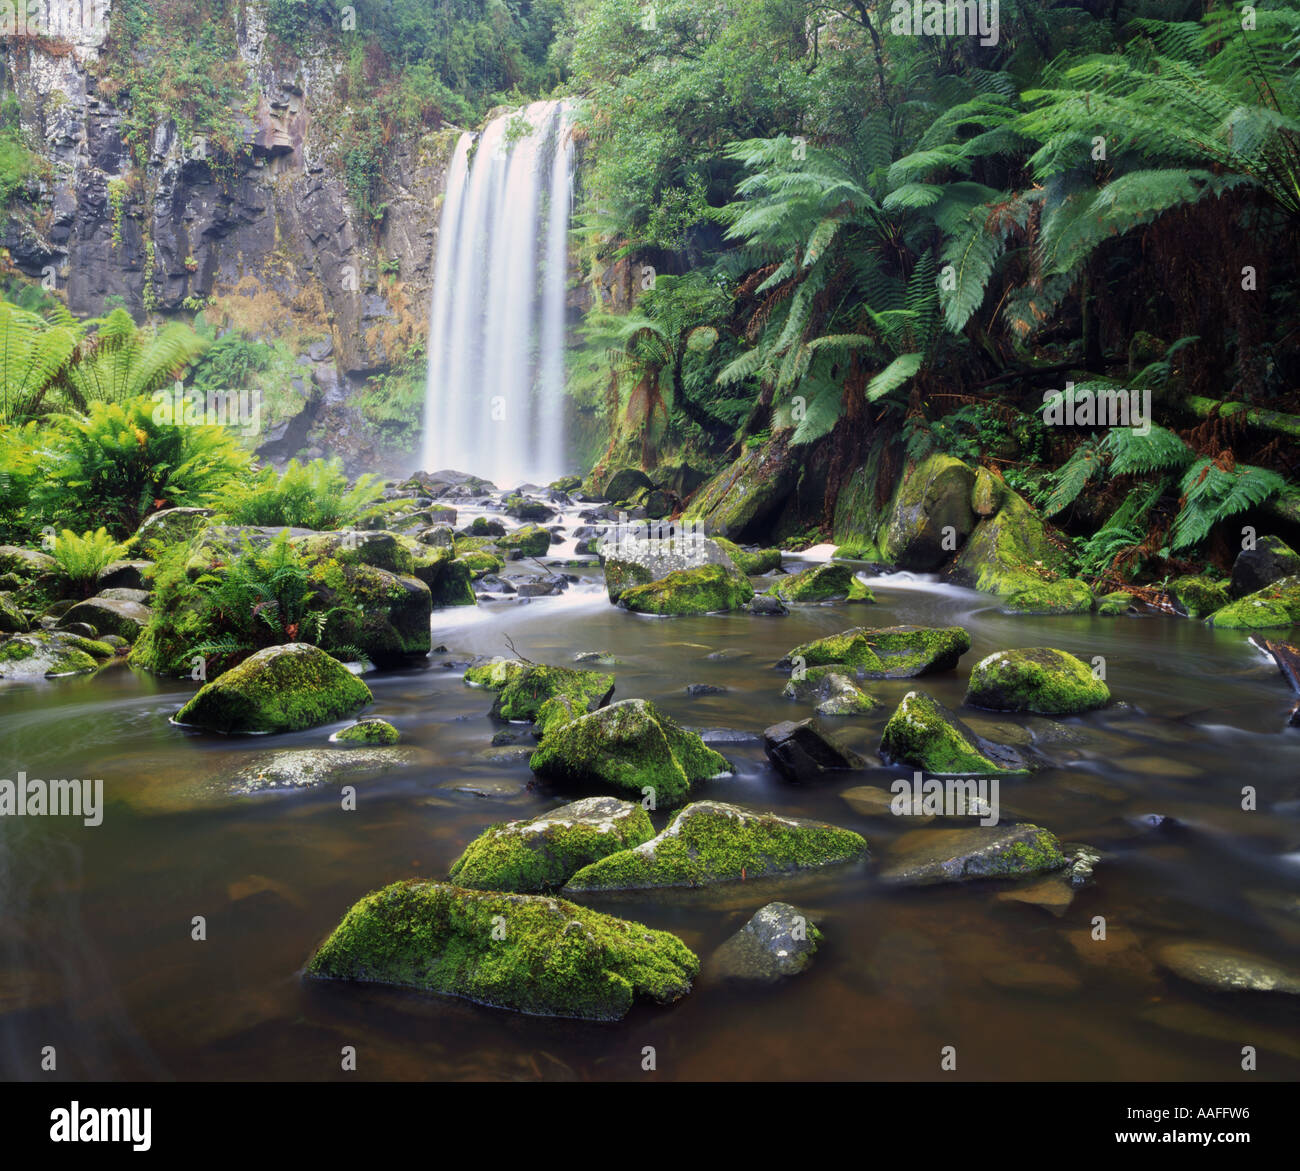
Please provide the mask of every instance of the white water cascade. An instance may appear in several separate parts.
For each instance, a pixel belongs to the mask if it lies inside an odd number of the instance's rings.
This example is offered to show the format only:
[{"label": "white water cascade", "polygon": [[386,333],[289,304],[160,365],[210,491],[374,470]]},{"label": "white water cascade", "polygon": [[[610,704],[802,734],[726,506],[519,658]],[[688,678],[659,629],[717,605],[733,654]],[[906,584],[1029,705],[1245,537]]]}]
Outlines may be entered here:
[{"label": "white water cascade", "polygon": [[546,484],[565,473],[563,410],[567,237],[573,187],[572,101],[535,101],[519,113],[497,117],[478,135],[462,134],[449,171],[440,224],[431,309],[422,465],[428,471],[452,468],[484,476],[505,489],[526,481]]}]

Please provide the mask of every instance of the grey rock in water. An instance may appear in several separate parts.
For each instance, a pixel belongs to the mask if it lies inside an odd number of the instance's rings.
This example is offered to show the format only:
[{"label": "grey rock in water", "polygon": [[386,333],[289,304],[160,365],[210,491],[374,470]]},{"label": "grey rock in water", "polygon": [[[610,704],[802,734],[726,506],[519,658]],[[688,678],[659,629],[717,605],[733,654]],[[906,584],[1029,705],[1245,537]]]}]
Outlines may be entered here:
[{"label": "grey rock in water", "polygon": [[718,978],[770,984],[800,973],[810,966],[823,934],[804,912],[789,903],[772,902],[758,910],[742,929],[723,943],[709,960],[709,970]]},{"label": "grey rock in water", "polygon": [[774,766],[786,779],[798,782],[816,781],[828,773],[865,768],[865,761],[858,754],[840,743],[813,718],[796,722],[786,721],[767,728],[764,733],[764,750]]},{"label": "grey rock in water", "polygon": [[1278,992],[1300,995],[1300,971],[1286,968],[1274,961],[1210,941],[1181,941],[1164,945],[1156,951],[1156,960],[1165,968],[1181,978],[1212,989],[1222,991]]}]

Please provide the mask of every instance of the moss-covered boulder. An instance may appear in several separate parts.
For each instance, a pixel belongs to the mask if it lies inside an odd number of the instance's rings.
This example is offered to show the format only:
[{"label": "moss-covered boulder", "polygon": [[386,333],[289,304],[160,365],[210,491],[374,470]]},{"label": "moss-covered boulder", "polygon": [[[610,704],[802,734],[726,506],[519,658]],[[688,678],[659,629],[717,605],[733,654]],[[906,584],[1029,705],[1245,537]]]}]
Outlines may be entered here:
[{"label": "moss-covered boulder", "polygon": [[1283,578],[1216,611],[1208,620],[1212,626],[1227,629],[1282,629],[1300,623],[1300,575]]},{"label": "moss-covered boulder", "polygon": [[98,664],[95,657],[84,648],[92,641],[65,632],[40,630],[29,633],[16,633],[0,637],[0,679],[36,679],[88,673],[97,669]]},{"label": "moss-covered boulder", "polygon": [[675,572],[709,566],[715,566],[739,574],[731,557],[719,543],[692,530],[682,530],[672,525],[664,534],[655,529],[655,536],[650,536],[651,526],[633,526],[617,532],[617,538],[602,542],[600,551],[607,593],[611,602],[619,602],[625,590],[662,580]]},{"label": "moss-covered boulder", "polygon": [[853,571],[849,566],[834,562],[812,567],[784,578],[772,585],[767,592],[788,603],[814,603],[846,598],[854,581]]},{"label": "moss-covered boulder", "polygon": [[317,726],[343,717],[373,700],[369,687],[342,664],[317,647],[303,642],[265,648],[203,686],[176,715],[175,723],[226,733],[264,733],[294,731]]},{"label": "moss-covered boulder", "polygon": [[467,888],[528,893],[559,889],[580,869],[611,854],[650,841],[655,831],[647,813],[640,805],[606,796],[581,799],[530,819],[507,822],[490,827],[471,842],[449,870],[450,881]]},{"label": "moss-covered boulder", "polygon": [[761,446],[747,449],[731,464],[702,486],[689,501],[682,515],[686,522],[702,522],[706,534],[726,537],[737,542],[760,540],[767,536],[770,524],[787,504],[801,473],[801,462],[789,445],[790,431],[781,431]]},{"label": "moss-covered boulder", "polygon": [[884,561],[876,542],[888,499],[879,489],[888,465],[887,456],[889,441],[883,429],[879,429],[862,462],[837,494],[832,524],[833,542],[839,546],[836,556],[873,562]]},{"label": "moss-covered boulder", "polygon": [[745,576],[733,568],[710,564],[675,571],[658,580],[622,590],[617,604],[633,612],[663,616],[686,616],[740,609],[754,597],[754,590]]},{"label": "moss-covered boulder", "polygon": [[844,716],[865,714],[879,706],[879,702],[863,690],[854,680],[855,671],[837,666],[820,666],[808,669],[798,680],[792,678],[786,685],[782,693],[786,698],[815,703],[817,714],[824,716]]},{"label": "moss-covered boulder", "polygon": [[975,476],[969,465],[950,456],[936,453],[908,469],[900,481],[879,531],[878,543],[883,559],[904,569],[926,572],[940,568],[965,542],[975,526],[975,517],[971,510],[971,499]]},{"label": "moss-covered boulder", "polygon": [[543,741],[530,760],[530,767],[539,776],[557,783],[616,789],[640,798],[653,797],[653,807],[670,807],[681,804],[689,794],[691,786],[728,770],[727,760],[706,746],[698,735],[683,730],[646,700],[634,699],[618,702],[557,726],[547,728]]},{"label": "moss-covered boulder", "polygon": [[85,623],[93,627],[98,634],[115,634],[132,644],[148,624],[152,616],[151,608],[139,602],[97,596],[78,603],[66,612],[59,621],[59,626],[65,628],[74,623]]},{"label": "moss-covered boulder", "polygon": [[1001,505],[1006,484],[986,467],[981,466],[976,469],[970,502],[971,510],[979,517],[984,518],[994,516]]},{"label": "moss-covered boulder", "polygon": [[17,603],[13,595],[9,593],[0,593],[0,633],[26,633],[30,627],[30,623]]},{"label": "moss-covered boulder", "polygon": [[604,480],[599,492],[601,498],[615,503],[629,500],[637,493],[655,488],[653,482],[645,472],[638,468],[628,467],[614,470]]},{"label": "moss-covered boulder", "polygon": [[58,562],[49,554],[36,550],[9,545],[0,545],[0,574],[13,575],[24,580],[30,580],[48,574],[54,574],[59,572]]},{"label": "moss-covered boulder", "polygon": [[465,554],[461,560],[468,572],[471,580],[478,580],[488,574],[500,572],[505,566],[504,559],[485,551],[473,551]]},{"label": "moss-covered boulder", "polygon": [[497,546],[508,551],[514,555],[511,559],[521,559],[525,557],[540,557],[548,552],[552,542],[549,530],[537,524],[525,524],[496,540]]},{"label": "moss-covered boulder", "polygon": [[396,985],[534,1015],[610,1021],[622,1018],[640,997],[666,1005],[688,993],[699,966],[698,959],[677,937],[547,896],[469,890],[448,884],[413,881],[393,884],[358,901],[305,968],[309,977]]},{"label": "moss-covered boulder", "polygon": [[343,745],[384,746],[400,743],[401,736],[397,729],[386,721],[376,718],[369,718],[358,721],[336,733],[330,738],[332,742]]},{"label": "moss-covered boulder", "polygon": [[972,670],[965,701],[967,705],[998,711],[1023,711],[1046,715],[1074,714],[1103,707],[1110,701],[1109,688],[1083,662],[1068,653],[1050,648],[1032,648],[997,652],[981,660]]},{"label": "moss-covered boulder", "polygon": [[1028,771],[1023,762],[1013,751],[984,741],[959,721],[951,711],[925,692],[912,691],[905,696],[885,726],[880,745],[882,755],[887,763],[907,764],[932,774],[949,775],[993,774],[1020,775]]},{"label": "moss-covered boulder", "polygon": [[553,697],[564,695],[571,699],[582,712],[598,709],[608,703],[615,686],[615,676],[591,670],[526,663],[518,669],[508,669],[508,676],[500,686],[492,688],[498,692],[490,715],[495,719],[511,722],[536,720],[542,706]]},{"label": "moss-covered boulder", "polygon": [[985,826],[957,829],[918,829],[904,835],[895,842],[879,874],[880,881],[893,885],[927,885],[985,879],[1022,878],[1064,868],[1067,859],[1057,838],[1049,831],[1027,822],[1006,826]]},{"label": "moss-covered boulder", "polygon": [[1191,618],[1205,618],[1226,606],[1230,601],[1226,586],[1203,575],[1185,575],[1174,579],[1167,588],[1168,597],[1176,612]]},{"label": "moss-covered boulder", "polygon": [[714,537],[716,542],[730,558],[738,570],[743,574],[751,576],[765,574],[781,568],[782,560],[780,550],[774,548],[758,549],[750,551],[723,537]]},{"label": "moss-covered boulder", "polygon": [[426,655],[431,649],[432,596],[428,586],[416,577],[388,572],[366,564],[342,565],[329,559],[313,567],[309,576],[315,591],[313,606],[326,614],[319,639],[325,646],[353,647],[380,667],[399,666],[411,659]]},{"label": "moss-covered boulder", "polygon": [[1102,617],[1113,617],[1125,615],[1132,609],[1134,600],[1133,595],[1123,590],[1109,592],[1096,598],[1096,613]]},{"label": "moss-covered boulder", "polygon": [[854,577],[850,583],[846,601],[855,604],[874,604],[876,600],[872,592],[863,580]]},{"label": "moss-covered boulder", "polygon": [[905,679],[952,669],[971,645],[969,633],[960,627],[931,628],[902,625],[882,628],[855,628],[793,648],[777,665],[781,669],[804,668],[838,664],[856,668],[858,674],[870,679]]},{"label": "moss-covered boulder", "polygon": [[722,802],[701,801],[683,808],[660,834],[642,845],[610,856],[577,872],[565,889],[571,893],[671,887],[695,887],[792,873],[861,860],[869,854],[866,840],[854,832],[824,823],[747,810]]},{"label": "moss-covered boulder", "polygon": [[1094,604],[1094,596],[1089,586],[1080,579],[1062,579],[1055,582],[1038,582],[1014,593],[1007,599],[1003,609],[1007,614],[1046,616],[1080,614],[1092,612]]},{"label": "moss-covered boulder", "polygon": [[1261,590],[1282,578],[1300,574],[1300,555],[1278,537],[1270,535],[1259,536],[1253,548],[1241,550],[1234,561],[1228,591],[1232,599],[1241,598]]},{"label": "moss-covered boulder", "polygon": [[991,594],[1010,595],[1030,587],[1035,583],[1056,576],[1065,568],[1063,554],[1051,541],[1041,518],[1023,498],[1009,488],[1003,486],[998,509],[993,515],[981,519],[945,574],[950,582]]}]

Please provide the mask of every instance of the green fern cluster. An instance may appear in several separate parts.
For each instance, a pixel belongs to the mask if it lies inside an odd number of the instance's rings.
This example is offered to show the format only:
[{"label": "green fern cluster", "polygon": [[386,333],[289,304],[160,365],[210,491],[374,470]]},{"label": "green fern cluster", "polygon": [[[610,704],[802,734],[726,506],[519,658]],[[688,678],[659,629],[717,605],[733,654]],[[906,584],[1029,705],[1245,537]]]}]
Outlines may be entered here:
[{"label": "green fern cluster", "polygon": [[219,505],[233,522],[247,525],[297,527],[324,530],[353,524],[369,513],[374,512],[384,490],[379,476],[367,473],[350,487],[340,461],[316,459],[304,464],[292,459],[281,474],[268,467],[246,482],[231,483],[225,492]]},{"label": "green fern cluster", "polygon": [[103,526],[92,532],[88,531],[79,536],[69,530],[62,531],[55,539],[50,551],[65,578],[76,588],[84,591],[94,584],[99,575],[109,564],[126,556],[129,547],[117,542]]}]

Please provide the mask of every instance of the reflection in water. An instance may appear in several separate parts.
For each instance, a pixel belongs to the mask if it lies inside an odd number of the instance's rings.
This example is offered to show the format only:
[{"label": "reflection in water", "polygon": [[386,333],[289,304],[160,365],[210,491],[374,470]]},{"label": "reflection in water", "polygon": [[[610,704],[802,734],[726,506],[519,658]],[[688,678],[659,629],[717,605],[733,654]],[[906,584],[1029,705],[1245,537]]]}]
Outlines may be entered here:
[{"label": "reflection in water", "polygon": [[[1035,619],[1003,616],[989,598],[903,574],[872,580],[878,606],[803,606],[786,618],[719,616],[670,620],[636,617],[607,605],[598,570],[584,569],[563,596],[437,612],[433,643],[447,647],[420,669],[371,677],[375,706],[429,762],[360,782],[359,809],[345,813],[331,790],[230,799],[220,778],[269,747],[323,747],[335,726],[253,742],[185,734],[166,722],[191,688],[113,667],[96,677],[0,690],[4,773],[105,778],[105,824],[92,831],[71,818],[0,821],[0,1074],[38,1077],[41,1046],[57,1046],[59,1078],[323,1079],[335,1075],[341,1045],[358,1046],[361,1076],[377,1078],[611,1079],[639,1077],[642,1045],[656,1045],[660,1078],[933,1078],[941,1046],[956,1045],[961,1078],[1228,1079],[1239,1075],[1241,1044],[1258,1045],[1261,1077],[1300,1075],[1294,1005],[1209,994],[1162,976],[1147,954],[1170,937],[1208,938],[1294,965],[1300,939],[1300,730],[1282,730],[1291,699],[1272,667],[1240,636],[1171,617]],[[359,895],[403,876],[441,877],[468,840],[491,822],[533,814],[573,795],[535,784],[524,759],[490,755],[489,697],[462,684],[459,665],[474,655],[519,652],[539,661],[568,664],[579,651],[602,651],[616,657],[617,697],[648,697],[685,725],[750,733],[805,711],[783,697],[774,662],[793,645],[855,624],[963,624],[975,641],[959,670],[921,683],[947,706],[960,707],[969,666],[992,650],[1047,644],[1104,664],[1116,703],[1106,711],[1060,722],[971,712],[984,734],[1027,728],[1055,767],[1002,786],[1003,815],[1031,819],[1106,853],[1097,879],[1060,918],[1039,907],[997,898],[997,886],[885,891],[864,867],[837,875],[593,904],[677,933],[704,957],[768,900],[795,898],[822,924],[827,940],[809,973],[779,987],[743,992],[702,977],[692,995],[669,1010],[643,1006],[613,1026],[542,1020],[380,988],[304,985],[296,975],[313,948]],[[909,683],[869,684],[884,704],[869,716],[838,721],[839,733],[869,761],[865,773],[816,787],[790,787],[768,767],[756,735],[719,746],[736,768],[706,790],[717,799],[824,819],[862,831],[879,858],[899,830],[858,814],[838,794],[854,785],[887,785],[906,770],[882,767],[876,751],[882,726]],[[1105,916],[1115,945],[1103,958],[1087,946],[1093,917]],[[689,683],[721,684],[726,692],[691,699]],[[1259,812],[1242,812],[1241,789],[1257,786]],[[191,939],[193,917],[205,917],[206,941]]]}]

